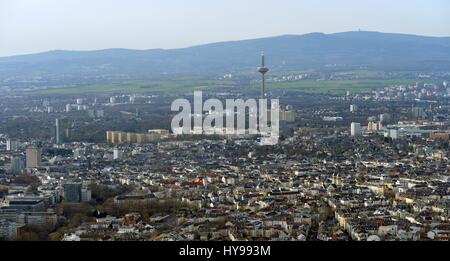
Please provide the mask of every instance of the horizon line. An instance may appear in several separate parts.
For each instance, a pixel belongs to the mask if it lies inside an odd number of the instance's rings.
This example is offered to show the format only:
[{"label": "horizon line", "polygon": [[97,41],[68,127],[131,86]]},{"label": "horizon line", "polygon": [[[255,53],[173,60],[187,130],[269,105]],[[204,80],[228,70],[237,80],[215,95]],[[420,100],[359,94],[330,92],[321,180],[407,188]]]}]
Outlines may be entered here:
[{"label": "horizon line", "polygon": [[289,36],[302,36],[314,34],[330,35],[346,33],[373,33],[390,34],[410,36],[424,37],[435,38],[450,38],[450,36],[446,36],[426,35],[407,33],[391,32],[371,31],[363,30],[357,30],[353,31],[344,31],[328,33],[320,32],[312,32],[300,34],[279,34],[267,36],[263,36],[255,38],[248,38],[233,40],[226,40],[213,42],[201,43],[187,46],[183,47],[173,48],[160,48],[140,49],[119,47],[115,47],[96,49],[52,49],[34,52],[14,54],[10,55],[0,56],[0,58],[7,58],[21,56],[33,55],[49,53],[56,52],[96,52],[112,50],[120,50],[141,51],[145,51],[160,50],[164,51],[185,49],[216,44],[235,42],[244,41],[249,41],[263,39],[282,37]]}]

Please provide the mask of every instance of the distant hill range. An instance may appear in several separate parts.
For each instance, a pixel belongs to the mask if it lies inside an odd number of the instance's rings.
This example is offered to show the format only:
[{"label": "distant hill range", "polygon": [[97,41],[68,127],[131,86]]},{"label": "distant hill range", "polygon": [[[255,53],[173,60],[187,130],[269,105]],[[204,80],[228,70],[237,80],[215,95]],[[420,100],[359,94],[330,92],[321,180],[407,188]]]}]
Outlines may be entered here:
[{"label": "distant hill range", "polygon": [[156,49],[146,50],[112,49],[93,51],[64,51],[60,50],[34,54],[5,57],[0,57],[0,77],[23,76],[39,76],[64,75],[78,77],[95,77],[99,75],[125,75],[131,77],[142,77],[172,74],[198,74],[205,73],[218,74],[238,72],[253,72],[260,61],[259,55],[261,50],[265,50],[267,65],[271,68],[280,71],[311,69],[336,69],[358,68],[396,70],[450,70],[450,37],[431,37],[411,35],[370,32],[345,32],[332,34],[314,33],[302,35],[288,35],[248,40],[223,42],[196,46],[179,49]]}]

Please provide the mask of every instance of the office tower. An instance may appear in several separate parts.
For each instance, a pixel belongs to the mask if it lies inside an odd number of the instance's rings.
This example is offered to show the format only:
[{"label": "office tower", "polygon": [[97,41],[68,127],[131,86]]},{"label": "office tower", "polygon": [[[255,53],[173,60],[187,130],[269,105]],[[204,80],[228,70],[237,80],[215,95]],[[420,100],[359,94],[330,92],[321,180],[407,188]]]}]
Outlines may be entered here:
[{"label": "office tower", "polygon": [[76,104],[80,105],[83,104],[83,99],[81,98],[77,98],[76,100]]},{"label": "office tower", "polygon": [[115,104],[116,103],[116,99],[113,95],[112,98],[111,96],[109,100],[110,104]]},{"label": "office tower", "polygon": [[19,146],[19,142],[17,140],[9,139],[8,138],[6,145],[7,152],[8,151],[15,151],[17,150]]},{"label": "office tower", "polygon": [[351,125],[351,136],[358,136],[362,135],[362,131],[361,124],[359,123],[352,122]]},{"label": "office tower", "polygon": [[76,203],[81,201],[81,197],[82,197],[81,193],[82,189],[81,183],[77,183],[70,182],[63,184],[64,190],[64,200],[65,202]]},{"label": "office tower", "polygon": [[367,130],[370,131],[378,131],[379,129],[379,124],[375,122],[369,122],[368,125]]},{"label": "office tower", "polygon": [[123,152],[117,148],[114,148],[113,153],[113,159],[116,160],[120,160],[122,158],[123,154]]},{"label": "office tower", "polygon": [[265,87],[265,74],[270,70],[266,67],[265,66],[265,59],[264,54],[262,51],[261,58],[261,67],[258,67],[257,70],[262,76],[261,94],[261,99],[265,99],[266,98]]},{"label": "office tower", "polygon": [[13,155],[11,158],[11,172],[14,174],[21,174],[25,167],[25,161],[23,156],[21,155]]},{"label": "office tower", "polygon": [[350,112],[354,113],[358,111],[358,106],[353,104],[351,105],[350,106]]},{"label": "office tower", "polygon": [[60,128],[60,124],[59,119],[56,119],[55,122],[55,140],[54,138],[55,144],[59,144],[63,143],[61,141]]},{"label": "office tower", "polygon": [[35,168],[40,166],[41,160],[41,150],[35,147],[31,147],[26,149],[26,167],[29,168]]},{"label": "office tower", "polygon": [[295,119],[296,115],[295,111],[287,110],[280,110],[280,121],[291,122],[289,123],[295,122]]}]

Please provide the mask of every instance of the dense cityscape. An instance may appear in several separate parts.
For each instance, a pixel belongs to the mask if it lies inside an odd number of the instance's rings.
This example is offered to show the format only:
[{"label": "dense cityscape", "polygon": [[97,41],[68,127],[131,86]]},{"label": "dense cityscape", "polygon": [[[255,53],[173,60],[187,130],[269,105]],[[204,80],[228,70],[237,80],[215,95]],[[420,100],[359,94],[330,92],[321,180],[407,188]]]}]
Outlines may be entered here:
[{"label": "dense cityscape", "polygon": [[[61,241],[123,240],[200,241],[222,240],[234,241],[448,241],[450,232],[449,215],[449,145],[450,85],[444,80],[436,84],[422,80],[410,85],[393,85],[370,92],[321,94],[269,89],[275,81],[269,78],[267,96],[280,98],[283,108],[280,113],[280,142],[274,146],[259,146],[257,135],[175,135],[170,129],[170,103],[175,94],[152,94],[88,95],[70,96],[6,95],[0,103],[1,118],[0,137],[0,236],[6,240],[54,240]],[[220,94],[222,99],[258,96],[256,87],[245,92],[237,83]],[[192,93],[184,93],[184,97],[191,99]]]},{"label": "dense cityscape", "polygon": [[205,0],[123,1],[99,0],[0,0],[0,232],[1,258],[25,259],[130,260],[152,259],[170,260],[265,259],[336,260],[341,253],[344,260],[376,258],[405,260],[408,256],[435,261],[446,255],[450,238],[450,2],[446,0],[300,0],[245,0],[209,1]]}]

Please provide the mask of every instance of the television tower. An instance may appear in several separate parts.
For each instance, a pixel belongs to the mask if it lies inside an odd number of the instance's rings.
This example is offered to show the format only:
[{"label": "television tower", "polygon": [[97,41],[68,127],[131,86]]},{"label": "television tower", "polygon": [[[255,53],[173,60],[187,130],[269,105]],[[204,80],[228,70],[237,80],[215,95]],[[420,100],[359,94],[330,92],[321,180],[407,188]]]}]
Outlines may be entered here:
[{"label": "television tower", "polygon": [[270,70],[266,67],[265,66],[265,60],[264,53],[262,50],[261,55],[261,67],[259,67],[258,66],[257,71],[262,74],[261,98],[261,99],[265,99],[266,95],[265,94],[265,74]]}]

